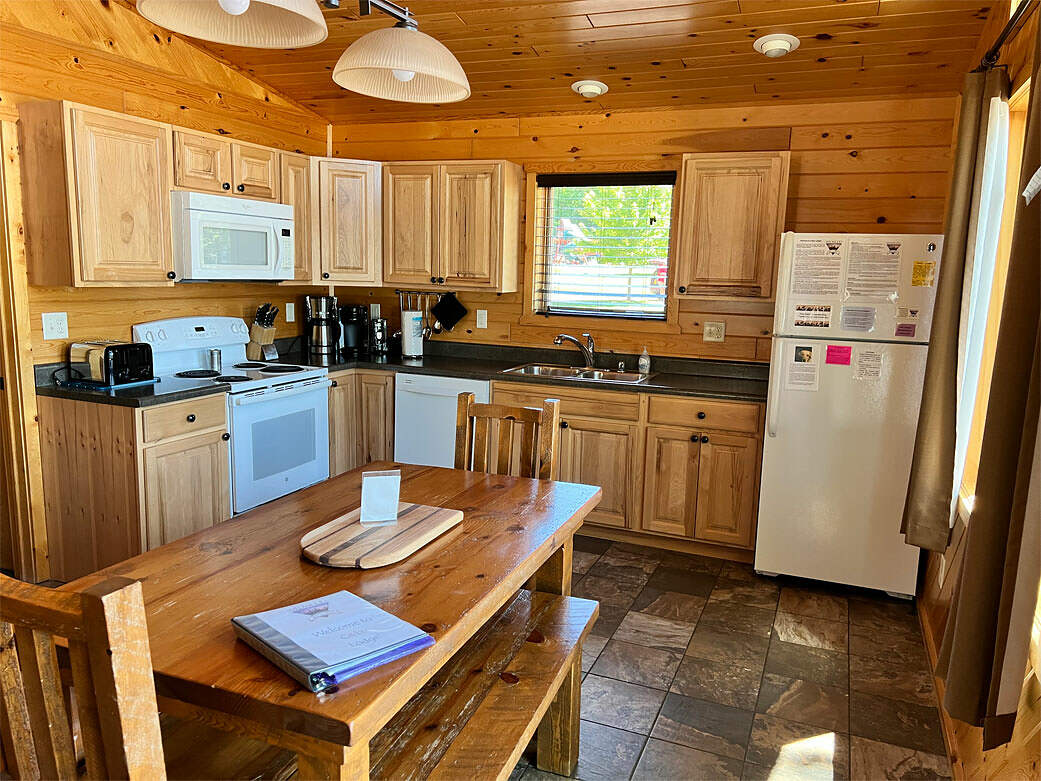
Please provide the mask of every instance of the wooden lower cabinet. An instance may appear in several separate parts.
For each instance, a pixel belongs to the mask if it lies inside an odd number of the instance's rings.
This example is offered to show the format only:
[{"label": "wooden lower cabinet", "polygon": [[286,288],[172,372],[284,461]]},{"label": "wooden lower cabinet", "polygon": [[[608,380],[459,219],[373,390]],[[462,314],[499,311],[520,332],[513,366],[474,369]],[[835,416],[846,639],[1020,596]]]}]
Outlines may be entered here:
[{"label": "wooden lower cabinet", "polygon": [[756,512],[758,498],[759,480],[760,448],[758,438],[718,433],[706,433],[701,436],[700,457],[694,536],[696,540],[750,548],[754,541]]},{"label": "wooden lower cabinet", "polygon": [[569,416],[561,421],[560,448],[558,459],[559,479],[563,481],[589,484],[601,486],[603,494],[600,504],[587,517],[587,522],[622,528],[632,528],[635,503],[632,488],[638,481],[637,459],[639,439],[637,425],[604,420]]},{"label": "wooden lower cabinet", "polygon": [[143,548],[148,550],[213,526],[230,518],[230,499],[228,445],[221,429],[144,448],[142,455],[145,518]]},{"label": "wooden lower cabinet", "polygon": [[329,409],[330,478],[377,460],[393,460],[393,441],[394,373],[389,371],[347,370],[330,374]]},{"label": "wooden lower cabinet", "polygon": [[640,528],[645,531],[693,538],[699,474],[700,437],[696,434],[682,429],[649,427],[647,431],[644,459],[643,500]]}]

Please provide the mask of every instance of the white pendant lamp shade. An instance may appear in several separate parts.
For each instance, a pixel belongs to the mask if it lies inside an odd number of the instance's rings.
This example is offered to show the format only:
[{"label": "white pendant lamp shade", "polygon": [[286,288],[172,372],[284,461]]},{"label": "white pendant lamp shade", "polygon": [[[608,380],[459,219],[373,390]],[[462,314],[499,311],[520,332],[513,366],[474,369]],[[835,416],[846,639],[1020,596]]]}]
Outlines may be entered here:
[{"label": "white pendant lamp shade", "polygon": [[471,95],[469,82],[462,67],[448,48],[429,35],[405,26],[395,26],[370,32],[355,41],[342,54],[333,70],[332,80],[343,88],[366,95],[396,101],[418,103],[444,103],[462,101]]},{"label": "white pendant lamp shade", "polygon": [[327,25],[315,0],[137,0],[137,10],[148,20],[174,32],[194,38],[227,45],[272,49],[305,47],[322,42],[328,35]]}]

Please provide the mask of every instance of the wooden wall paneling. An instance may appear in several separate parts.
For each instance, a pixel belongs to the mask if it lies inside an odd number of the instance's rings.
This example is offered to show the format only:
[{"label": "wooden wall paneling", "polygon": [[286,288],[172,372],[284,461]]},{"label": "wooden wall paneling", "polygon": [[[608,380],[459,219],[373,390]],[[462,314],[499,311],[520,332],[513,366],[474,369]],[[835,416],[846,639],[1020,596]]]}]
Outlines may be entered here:
[{"label": "wooden wall paneling", "polygon": [[[791,148],[792,165],[784,230],[860,232],[940,232],[948,184],[956,100],[947,96],[906,99],[815,101],[781,106],[755,105],[507,118],[332,125],[332,154],[344,157],[431,159],[485,158],[493,152],[525,166],[526,171],[675,170],[684,151],[741,151],[758,148]],[[769,361],[773,302],[715,301],[709,298],[680,302],[675,327],[656,333],[637,327],[619,328],[616,322],[591,320],[583,326],[594,334],[600,349],[639,353],[645,345],[659,355]],[[548,347],[556,333],[573,329],[574,323],[525,316],[523,291],[499,296],[462,292],[461,299],[470,311],[452,332],[433,337],[441,340]],[[338,290],[343,302],[382,303],[384,316],[397,320],[397,300],[385,290]],[[727,337],[724,343],[705,343],[700,339],[704,319],[725,321]],[[488,329],[476,329],[476,309],[488,311]],[[521,280],[528,285],[525,267],[521,264]]]},{"label": "wooden wall paneling", "polygon": [[30,581],[43,580],[51,577],[43,489],[42,466],[33,365],[30,304],[22,214],[20,153],[16,124],[5,116],[0,123],[0,324],[0,370],[3,380],[1,423],[3,428],[0,478],[4,478],[4,540],[11,545],[3,557],[5,566],[11,566],[16,575]]}]

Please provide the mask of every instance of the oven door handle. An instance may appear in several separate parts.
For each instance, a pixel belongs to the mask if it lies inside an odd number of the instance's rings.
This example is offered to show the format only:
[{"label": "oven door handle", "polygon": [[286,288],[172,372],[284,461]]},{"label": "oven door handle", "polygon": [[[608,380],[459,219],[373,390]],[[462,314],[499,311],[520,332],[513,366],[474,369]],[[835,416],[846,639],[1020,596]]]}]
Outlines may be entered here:
[{"label": "oven door handle", "polygon": [[233,397],[233,406],[247,406],[253,404],[279,400],[302,394],[329,388],[331,384],[330,380],[326,379],[319,382],[311,383],[284,390],[273,389],[269,389],[259,394],[245,394]]}]

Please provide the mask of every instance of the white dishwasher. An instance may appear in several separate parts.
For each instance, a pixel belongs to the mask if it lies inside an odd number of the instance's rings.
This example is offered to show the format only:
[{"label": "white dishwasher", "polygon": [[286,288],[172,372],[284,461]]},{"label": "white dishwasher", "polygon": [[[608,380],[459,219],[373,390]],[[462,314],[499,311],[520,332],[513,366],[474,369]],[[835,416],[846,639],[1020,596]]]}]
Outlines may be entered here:
[{"label": "white dishwasher", "polygon": [[394,460],[403,463],[447,467],[454,467],[454,446],[458,393],[473,392],[476,402],[488,404],[490,397],[490,381],[439,376],[398,373],[395,378],[395,418]]}]

